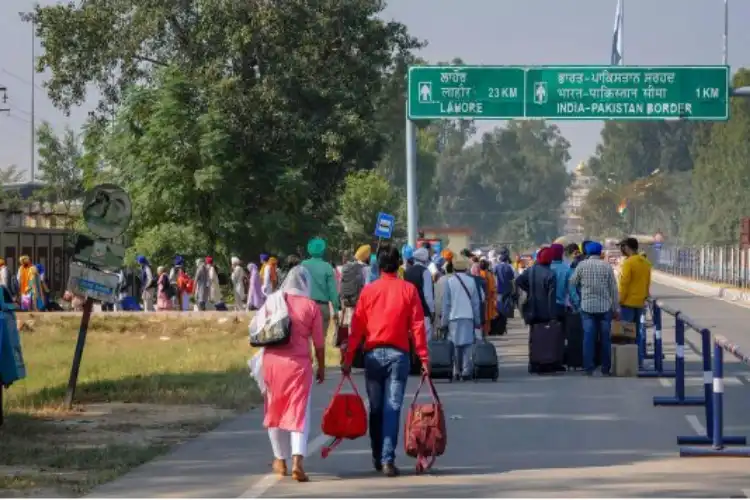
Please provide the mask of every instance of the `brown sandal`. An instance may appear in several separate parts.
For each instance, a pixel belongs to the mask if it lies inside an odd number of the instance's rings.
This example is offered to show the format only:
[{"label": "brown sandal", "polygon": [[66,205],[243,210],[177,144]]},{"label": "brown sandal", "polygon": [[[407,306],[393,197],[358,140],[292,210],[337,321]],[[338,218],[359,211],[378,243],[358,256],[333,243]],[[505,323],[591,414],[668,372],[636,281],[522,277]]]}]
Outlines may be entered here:
[{"label": "brown sandal", "polygon": [[286,461],[282,459],[274,459],[272,465],[272,471],[281,477],[287,476],[288,472]]},{"label": "brown sandal", "polygon": [[295,481],[300,482],[309,482],[309,476],[304,472],[303,465],[303,457],[299,455],[295,455],[293,458],[292,477]]}]

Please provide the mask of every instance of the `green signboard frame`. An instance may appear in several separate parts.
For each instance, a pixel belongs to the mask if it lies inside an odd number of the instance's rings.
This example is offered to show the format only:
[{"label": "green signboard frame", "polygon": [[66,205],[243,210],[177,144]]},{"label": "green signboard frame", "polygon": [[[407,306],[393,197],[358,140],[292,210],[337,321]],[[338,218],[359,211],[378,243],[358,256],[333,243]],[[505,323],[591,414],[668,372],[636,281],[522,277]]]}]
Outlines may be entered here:
[{"label": "green signboard frame", "polygon": [[[729,119],[731,74],[728,65],[668,66],[559,65],[552,66],[413,66],[409,68],[407,113],[410,120],[431,119],[473,119],[480,120],[543,119],[555,121],[628,120],[633,121],[675,120],[704,121],[725,121]],[[568,114],[560,114],[558,104],[562,99],[575,95],[579,101],[566,103],[574,111]],[[606,114],[607,110],[617,110],[626,112]],[[558,113],[548,113],[553,105]],[[554,96],[558,98],[548,104],[549,97]],[[545,110],[536,110],[544,104]],[[594,113],[593,109],[606,112]]]}]

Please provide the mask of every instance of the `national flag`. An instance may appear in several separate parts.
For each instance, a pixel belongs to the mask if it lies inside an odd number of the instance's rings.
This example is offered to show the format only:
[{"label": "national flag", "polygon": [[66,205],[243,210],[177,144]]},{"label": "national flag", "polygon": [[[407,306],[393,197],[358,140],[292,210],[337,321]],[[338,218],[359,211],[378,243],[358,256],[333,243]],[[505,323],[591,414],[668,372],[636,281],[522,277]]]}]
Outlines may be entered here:
[{"label": "national flag", "polygon": [[623,45],[622,35],[623,29],[623,11],[622,0],[618,0],[616,8],[616,12],[611,51],[611,65],[622,65]]},{"label": "national flag", "polygon": [[626,214],[628,208],[627,201],[628,200],[622,200],[620,204],[618,205],[617,210],[618,214],[622,216]]}]

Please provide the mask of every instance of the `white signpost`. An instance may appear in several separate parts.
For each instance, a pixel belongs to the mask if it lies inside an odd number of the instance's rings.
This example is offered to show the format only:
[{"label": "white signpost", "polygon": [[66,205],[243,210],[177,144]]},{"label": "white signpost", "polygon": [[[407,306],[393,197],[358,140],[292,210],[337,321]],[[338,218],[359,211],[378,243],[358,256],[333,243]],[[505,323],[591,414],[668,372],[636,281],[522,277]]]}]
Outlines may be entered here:
[{"label": "white signpost", "polygon": [[104,302],[113,302],[118,284],[118,276],[113,274],[91,269],[75,263],[71,263],[69,275],[68,288],[72,293],[90,298],[91,299]]}]

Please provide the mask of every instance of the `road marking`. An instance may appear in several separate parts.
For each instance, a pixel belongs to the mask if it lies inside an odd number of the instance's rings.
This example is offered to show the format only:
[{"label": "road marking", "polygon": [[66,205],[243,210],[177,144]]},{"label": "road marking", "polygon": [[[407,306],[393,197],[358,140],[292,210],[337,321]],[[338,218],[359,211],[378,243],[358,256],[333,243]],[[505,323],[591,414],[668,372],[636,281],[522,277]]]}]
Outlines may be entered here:
[{"label": "road marking", "polygon": [[[697,376],[691,376],[689,377],[685,377],[685,385],[688,387],[696,387],[704,385],[704,381],[703,377]],[[733,386],[744,385],[742,380],[738,377],[734,376],[724,377],[724,382],[726,386]],[[673,379],[663,378],[659,378],[659,383],[664,387],[668,388],[674,386]]]},{"label": "road marking", "polygon": [[[282,478],[274,473],[269,473],[263,477],[252,486],[236,498],[260,498],[269,490],[275,486]],[[323,434],[321,434],[308,444],[306,458],[316,453],[331,438]]]},{"label": "road marking", "polygon": [[666,378],[658,378],[660,385],[667,388],[672,387],[671,380]]},{"label": "road marking", "polygon": [[692,414],[689,414],[684,416],[690,426],[697,435],[702,436],[707,436],[707,431],[697,416]]}]

